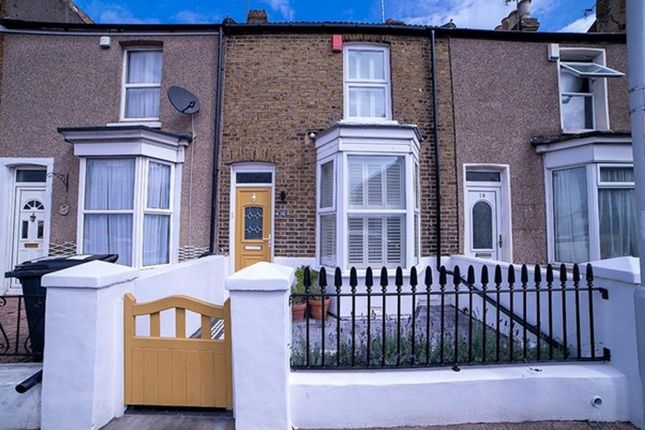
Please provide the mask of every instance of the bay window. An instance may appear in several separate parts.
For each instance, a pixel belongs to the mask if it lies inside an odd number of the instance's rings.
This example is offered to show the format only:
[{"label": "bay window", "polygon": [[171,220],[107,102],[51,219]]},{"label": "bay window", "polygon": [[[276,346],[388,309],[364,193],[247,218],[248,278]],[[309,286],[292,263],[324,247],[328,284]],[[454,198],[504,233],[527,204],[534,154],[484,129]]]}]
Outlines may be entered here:
[{"label": "bay window", "polygon": [[85,179],[81,216],[82,232],[82,253],[100,254],[105,253],[115,253],[119,255],[117,263],[132,266],[148,266],[169,263],[171,259],[170,250],[171,234],[173,165],[141,157],[135,158],[87,158],[82,161],[82,169]]},{"label": "bay window", "polygon": [[389,54],[388,46],[375,44],[361,44],[349,43],[344,46],[344,84],[345,106],[345,119],[372,120],[391,120],[391,100]]},{"label": "bay window", "polygon": [[77,253],[115,253],[119,255],[118,263],[136,267],[151,266],[176,262],[178,254],[182,169],[186,147],[190,145],[193,136],[160,131],[139,124],[117,127],[113,126],[95,127],[70,127],[57,129],[67,141],[74,145],[74,155],[80,159],[78,207]]},{"label": "bay window", "polygon": [[384,131],[382,126],[372,130],[368,127],[344,124],[338,124],[317,136],[316,143],[318,154],[318,173],[317,224],[318,232],[317,251],[319,264],[330,267],[338,266],[344,269],[373,267],[373,269],[402,267],[407,268],[417,264],[419,256],[419,191],[418,134],[415,126],[392,125],[390,131]]},{"label": "bay window", "polygon": [[553,240],[553,259],[559,263],[577,263],[626,256],[638,256],[637,223],[634,192],[634,174],[632,165],[618,164],[590,164],[551,171],[552,194]]}]

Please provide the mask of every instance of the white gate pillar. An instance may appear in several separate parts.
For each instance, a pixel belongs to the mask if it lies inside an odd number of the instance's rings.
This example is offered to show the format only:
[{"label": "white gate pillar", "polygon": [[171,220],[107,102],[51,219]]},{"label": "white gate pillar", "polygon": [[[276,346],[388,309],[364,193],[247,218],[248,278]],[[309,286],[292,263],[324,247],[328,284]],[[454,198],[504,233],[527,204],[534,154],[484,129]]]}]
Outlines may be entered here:
[{"label": "white gate pillar", "polygon": [[124,293],[131,290],[131,281],[138,276],[140,270],[101,261],[94,261],[43,276],[42,285],[47,288],[42,394],[41,426],[42,430],[98,429],[107,424],[112,418],[123,414],[123,333],[122,298]]},{"label": "white gate pillar", "polygon": [[289,308],[290,289],[294,279],[294,269],[270,263],[259,262],[236,273],[226,279],[226,287],[230,292],[232,333],[233,389],[236,430],[291,430],[289,383],[290,368],[291,316]]}]

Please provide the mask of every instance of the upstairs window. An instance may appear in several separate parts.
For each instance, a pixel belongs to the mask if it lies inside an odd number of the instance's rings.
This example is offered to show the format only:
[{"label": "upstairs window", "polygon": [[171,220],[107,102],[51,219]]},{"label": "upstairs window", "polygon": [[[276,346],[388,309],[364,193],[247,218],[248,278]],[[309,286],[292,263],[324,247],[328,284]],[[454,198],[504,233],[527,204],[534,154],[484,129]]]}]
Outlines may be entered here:
[{"label": "upstairs window", "polygon": [[562,129],[566,132],[580,132],[592,130],[609,130],[609,123],[607,107],[607,95],[606,78],[621,77],[622,73],[605,66],[605,50],[594,49],[560,48],[559,76],[561,116]]},{"label": "upstairs window", "polygon": [[344,81],[345,119],[356,120],[391,120],[391,110],[389,50],[386,46],[366,44],[347,44],[344,49]]},{"label": "upstairs window", "polygon": [[159,119],[159,110],[161,86],[162,62],[162,51],[158,49],[144,48],[146,49],[128,49],[125,53],[125,58],[122,101],[122,120],[155,121]]}]

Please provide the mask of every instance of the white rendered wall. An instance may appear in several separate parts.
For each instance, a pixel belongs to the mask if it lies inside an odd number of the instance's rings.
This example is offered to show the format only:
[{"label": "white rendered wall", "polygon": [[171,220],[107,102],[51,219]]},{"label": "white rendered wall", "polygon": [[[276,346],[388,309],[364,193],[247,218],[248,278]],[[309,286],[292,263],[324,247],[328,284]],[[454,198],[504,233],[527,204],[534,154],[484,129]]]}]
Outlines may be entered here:
[{"label": "white rendered wall", "polygon": [[[458,372],[446,369],[387,371],[326,371],[322,372],[308,371],[293,372],[290,379],[292,423],[295,428],[307,429],[314,428],[334,429],[434,425],[486,422],[515,422],[545,420],[570,420],[623,421],[628,419],[628,396],[626,376],[609,366],[601,364],[571,365],[512,366],[493,366],[478,368],[465,368]],[[597,396],[604,400],[600,408],[592,406],[592,399]]]},{"label": "white rendered wall", "polygon": [[233,390],[234,400],[235,426],[237,430],[291,430],[290,420],[289,379],[290,371],[289,367],[291,332],[291,313],[289,309],[289,292],[294,279],[294,269],[270,263],[260,262],[235,273],[226,280],[226,288],[230,291],[232,331]]},{"label": "white rendered wall", "polygon": [[[607,289],[609,293],[609,301],[603,301],[603,306],[600,307],[597,319],[600,331],[598,336],[611,351],[611,365],[625,374],[628,380],[629,420],[640,428],[645,428],[645,421],[643,417],[643,400],[642,396],[636,338],[636,323],[634,294],[640,284],[640,274],[639,259],[632,257],[622,257],[592,263],[594,270],[596,285]],[[645,312],[645,308],[640,311]]]},{"label": "white rendered wall", "polygon": [[24,364],[0,364],[0,429],[36,429],[40,428],[41,393],[41,385],[39,384],[22,394],[16,393],[15,386],[42,369],[41,363],[26,363]]},{"label": "white rendered wall", "polygon": [[48,289],[45,346],[43,369],[41,427],[45,429],[100,428],[113,418],[122,415],[124,410],[123,395],[123,295],[133,293],[138,302],[154,300],[176,294],[184,294],[221,304],[226,296],[224,285],[228,267],[227,258],[223,256],[211,256],[205,258],[143,271],[123,266],[98,261],[88,263],[44,276],[43,285]]}]

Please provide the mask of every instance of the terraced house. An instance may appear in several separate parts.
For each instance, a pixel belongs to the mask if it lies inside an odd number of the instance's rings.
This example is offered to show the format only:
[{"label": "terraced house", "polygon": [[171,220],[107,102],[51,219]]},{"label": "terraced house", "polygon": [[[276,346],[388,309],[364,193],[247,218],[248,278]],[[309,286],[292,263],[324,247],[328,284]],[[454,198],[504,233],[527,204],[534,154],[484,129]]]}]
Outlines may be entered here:
[{"label": "terraced house", "polygon": [[[46,254],[118,252],[121,264],[143,267],[179,262],[206,253],[227,253],[231,271],[259,261],[361,268],[382,266],[407,268],[455,254],[513,262],[580,262],[636,254],[628,117],[624,34],[617,33],[555,34],[536,32],[539,24],[526,13],[519,22],[502,21],[507,30],[488,31],[410,26],[391,21],[383,25],[269,23],[263,11],[255,11],[244,24],[227,19],[222,25],[140,25],[52,24],[4,20],[1,144],[4,209],[2,215],[3,268]],[[177,84],[193,92],[201,109],[190,116],[174,109],[165,93]]]},{"label": "terraced house", "polygon": [[[373,428],[502,421],[581,420],[644,422],[637,339],[641,335],[637,235],[623,9],[620,2],[597,1],[597,21],[589,33],[542,33],[525,0],[493,30],[408,25],[390,20],[380,24],[328,22],[270,22],[263,10],[250,11],[246,23],[227,18],[218,24],[101,24],[10,15],[0,21],[0,273],[40,256],[82,255],[33,263],[51,266],[34,295],[15,280],[5,278],[0,289],[0,361],[31,358],[35,362],[11,369],[13,410],[2,415],[13,428],[106,428],[130,406],[224,408],[220,417],[238,428]],[[108,254],[117,264],[86,259],[82,254]],[[35,278],[23,267],[6,276]],[[82,263],[59,271],[61,260]],[[481,407],[453,408],[463,401]]]}]

